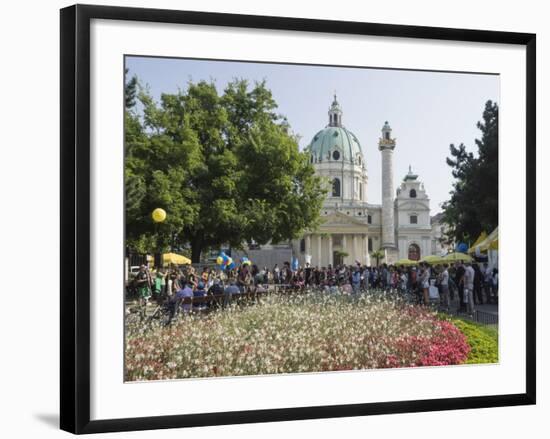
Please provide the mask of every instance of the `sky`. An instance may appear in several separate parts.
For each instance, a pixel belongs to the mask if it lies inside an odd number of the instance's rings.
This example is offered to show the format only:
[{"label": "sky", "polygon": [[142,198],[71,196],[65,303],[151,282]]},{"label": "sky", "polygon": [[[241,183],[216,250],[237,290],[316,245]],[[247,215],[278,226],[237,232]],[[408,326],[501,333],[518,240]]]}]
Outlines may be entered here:
[{"label": "sky", "polygon": [[475,124],[481,119],[485,103],[489,99],[499,103],[499,75],[399,70],[347,67],[337,67],[183,59],[173,58],[127,57],[126,64],[130,76],[135,74],[143,85],[147,85],[153,97],[158,101],[162,93],[175,93],[180,89],[184,90],[188,81],[213,80],[221,94],[227,83],[236,78],[246,79],[250,82],[265,80],[278,106],[276,111],[287,118],[293,132],[301,136],[299,149],[304,149],[316,133],[328,124],[328,110],[335,92],[343,112],[342,124],[360,140],[368,175],[368,203],[381,204],[381,157],[377,146],[383,124],[387,120],[392,128],[392,136],[396,138],[396,147],[394,151],[394,190],[398,187],[410,166],[423,182],[430,200],[431,215],[441,212],[441,203],[448,200],[453,181],[450,168],[445,161],[449,154],[449,145],[464,143],[468,151],[476,152],[474,140],[482,136]]}]

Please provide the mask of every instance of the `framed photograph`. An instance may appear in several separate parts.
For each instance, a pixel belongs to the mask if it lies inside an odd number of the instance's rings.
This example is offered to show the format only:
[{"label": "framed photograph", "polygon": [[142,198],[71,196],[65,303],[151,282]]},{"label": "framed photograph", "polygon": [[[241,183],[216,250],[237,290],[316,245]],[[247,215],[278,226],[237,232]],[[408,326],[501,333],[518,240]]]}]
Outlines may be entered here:
[{"label": "framed photograph", "polygon": [[61,10],[61,428],[74,434],[535,404],[535,138],[535,34],[182,11],[75,5]]}]

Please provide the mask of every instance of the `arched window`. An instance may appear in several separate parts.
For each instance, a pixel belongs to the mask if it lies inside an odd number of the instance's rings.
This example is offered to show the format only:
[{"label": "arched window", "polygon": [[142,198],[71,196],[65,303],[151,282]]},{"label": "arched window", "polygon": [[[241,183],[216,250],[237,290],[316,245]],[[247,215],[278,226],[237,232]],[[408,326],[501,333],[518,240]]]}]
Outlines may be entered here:
[{"label": "arched window", "polygon": [[416,190],[415,189],[411,189],[409,193],[410,198],[416,198],[417,196]]},{"label": "arched window", "polygon": [[408,248],[408,259],[415,261],[418,261],[420,258],[420,249],[418,245],[416,244],[410,244]]},{"label": "arched window", "polygon": [[339,179],[335,177],[332,183],[332,196],[335,197],[340,197],[341,195],[341,183]]}]

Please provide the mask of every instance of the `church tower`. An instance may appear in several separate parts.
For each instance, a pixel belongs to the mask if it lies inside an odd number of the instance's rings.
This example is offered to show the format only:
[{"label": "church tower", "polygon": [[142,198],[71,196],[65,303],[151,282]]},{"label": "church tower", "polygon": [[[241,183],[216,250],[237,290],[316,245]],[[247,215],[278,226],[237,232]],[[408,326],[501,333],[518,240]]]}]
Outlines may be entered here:
[{"label": "church tower", "polygon": [[[381,247],[386,250],[392,250],[396,248],[395,241],[394,201],[393,172],[393,151],[396,145],[395,139],[391,137],[391,128],[387,121],[386,121],[382,129],[382,136],[379,140],[379,148],[382,158],[382,242]],[[386,261],[391,263],[387,256]]]},{"label": "church tower", "polygon": [[337,100],[336,94],[335,93],[334,98],[334,99],[328,113],[329,117],[329,126],[332,127],[342,127],[342,111],[340,106]]}]

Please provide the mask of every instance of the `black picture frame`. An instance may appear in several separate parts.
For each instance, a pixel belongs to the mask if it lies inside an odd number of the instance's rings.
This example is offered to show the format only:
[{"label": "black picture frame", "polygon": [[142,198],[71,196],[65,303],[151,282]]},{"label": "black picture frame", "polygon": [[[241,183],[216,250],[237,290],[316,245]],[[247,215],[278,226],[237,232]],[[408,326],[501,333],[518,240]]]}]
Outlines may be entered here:
[{"label": "black picture frame", "polygon": [[[536,291],[535,278],[536,256],[536,177],[535,170],[536,150],[536,34],[351,22],[184,11],[81,5],[75,5],[61,10],[60,43],[61,54],[60,67],[61,107],[60,113],[61,149],[60,161],[61,169],[61,226],[60,357],[60,428],[75,434],[136,430],[311,419],[318,418],[359,416],[379,414],[432,411],[535,404],[536,398]],[[90,22],[94,19],[118,20],[299,31],[457,41],[512,44],[526,46],[526,159],[527,164],[526,199],[526,295],[526,392],[518,394],[308,407],[115,419],[90,420],[90,213]]]}]

